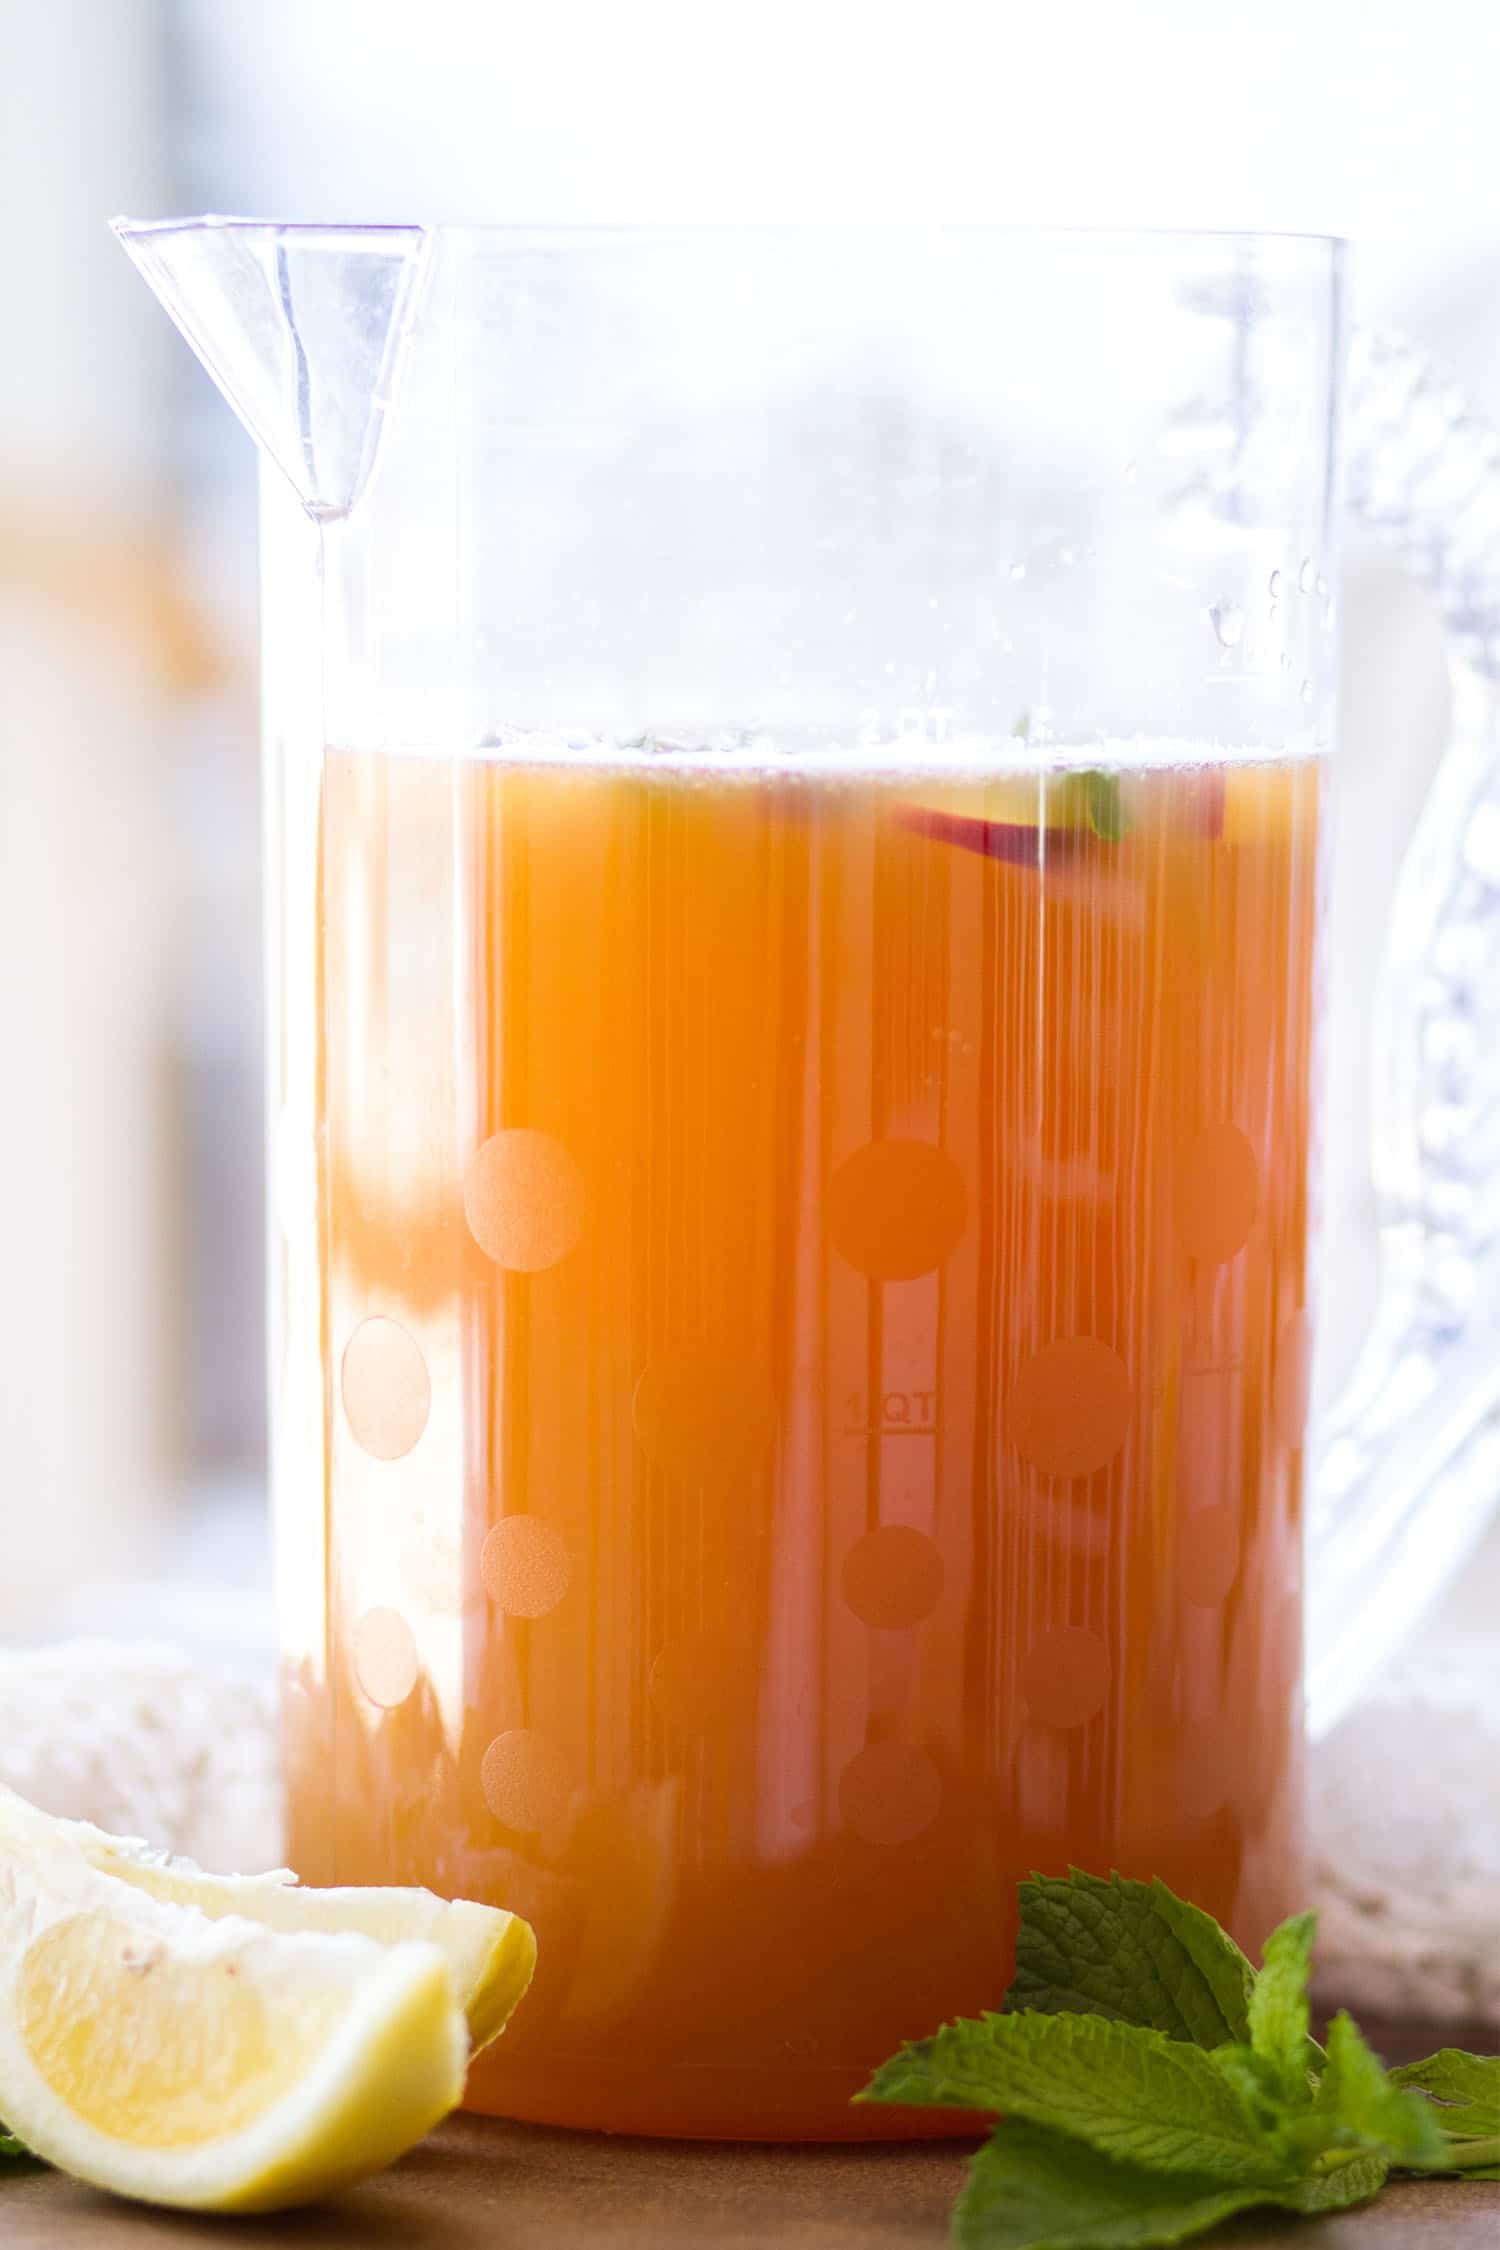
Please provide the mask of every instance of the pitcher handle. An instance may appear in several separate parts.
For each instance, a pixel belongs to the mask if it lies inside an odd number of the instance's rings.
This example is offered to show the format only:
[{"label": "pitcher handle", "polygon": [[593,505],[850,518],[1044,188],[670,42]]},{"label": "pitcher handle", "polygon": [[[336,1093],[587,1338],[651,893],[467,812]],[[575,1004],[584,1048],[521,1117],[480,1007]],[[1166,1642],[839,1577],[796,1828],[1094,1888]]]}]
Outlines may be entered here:
[{"label": "pitcher handle", "polygon": [[1347,418],[1350,505],[1433,585],[1448,628],[1453,705],[1450,738],[1398,876],[1374,1020],[1372,1169],[1380,1220],[1381,1287],[1373,1326],[1345,1391],[1315,1432],[1309,1488],[1308,1725],[1315,1738],[1337,1722],[1377,1666],[1462,1565],[1482,1535],[1500,1489],[1500,731],[1500,443],[1415,351],[1394,340],[1355,336]]}]

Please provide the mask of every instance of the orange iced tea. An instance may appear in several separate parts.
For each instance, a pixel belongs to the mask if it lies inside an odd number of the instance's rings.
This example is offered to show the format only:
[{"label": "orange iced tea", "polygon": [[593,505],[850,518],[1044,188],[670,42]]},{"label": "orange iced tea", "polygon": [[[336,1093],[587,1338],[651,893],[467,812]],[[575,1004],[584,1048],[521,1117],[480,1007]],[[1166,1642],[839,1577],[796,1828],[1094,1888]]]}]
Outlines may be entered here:
[{"label": "orange iced tea", "polygon": [[640,2132],[776,2137],[891,2133],[893,2117],[846,2107],[875,2060],[945,2017],[997,2003],[1008,1979],[1017,1877],[1074,1863],[1166,1878],[1254,1944],[1298,1896],[1299,1488],[1307,1358],[1305,1288],[1317,767],[1150,752],[1094,771],[903,771],[895,754],[801,766],[664,749],[543,753],[526,746],[471,758],[330,753],[297,795],[284,783],[275,1356],[293,1864],[316,1882],[416,1881],[524,1910],[541,1940],[534,1992],[470,2091],[505,2114]]}]

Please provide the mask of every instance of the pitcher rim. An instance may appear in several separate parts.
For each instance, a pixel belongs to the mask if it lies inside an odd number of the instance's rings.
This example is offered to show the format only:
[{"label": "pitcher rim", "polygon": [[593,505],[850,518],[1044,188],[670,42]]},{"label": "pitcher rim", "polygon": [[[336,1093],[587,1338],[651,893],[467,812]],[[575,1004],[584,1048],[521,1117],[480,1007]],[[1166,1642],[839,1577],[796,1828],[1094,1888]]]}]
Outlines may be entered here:
[{"label": "pitcher rim", "polygon": [[520,249],[556,249],[755,238],[781,241],[915,237],[1041,243],[1244,248],[1248,245],[1343,254],[1352,246],[1350,237],[1331,232],[1291,229],[1146,227],[916,220],[673,222],[400,220],[296,219],[208,212],[140,219],[121,214],[109,220],[111,230],[122,238],[195,231],[269,231],[277,234],[343,238],[419,235],[469,236]]}]

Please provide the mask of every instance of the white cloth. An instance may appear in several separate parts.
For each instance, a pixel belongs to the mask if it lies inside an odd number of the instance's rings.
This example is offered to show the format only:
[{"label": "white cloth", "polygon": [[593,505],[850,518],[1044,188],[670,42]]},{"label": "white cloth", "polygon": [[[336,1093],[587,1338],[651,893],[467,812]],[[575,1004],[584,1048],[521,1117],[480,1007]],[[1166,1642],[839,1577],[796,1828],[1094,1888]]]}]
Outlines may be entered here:
[{"label": "white cloth", "polygon": [[1357,1709],[1311,1755],[1310,1817],[1315,1893],[1321,1912],[1318,1951],[1320,1992],[1330,2004],[1429,2021],[1488,2025],[1487,2045],[1500,2043],[1500,1536],[1493,1536],[1453,1592]]},{"label": "white cloth", "polygon": [[214,1870],[251,1872],[280,1864],[281,1824],[272,1692],[268,1681],[250,1672],[222,1672],[169,1646],[80,1639],[38,1649],[0,1653],[0,1779],[43,1809],[175,1850]]}]

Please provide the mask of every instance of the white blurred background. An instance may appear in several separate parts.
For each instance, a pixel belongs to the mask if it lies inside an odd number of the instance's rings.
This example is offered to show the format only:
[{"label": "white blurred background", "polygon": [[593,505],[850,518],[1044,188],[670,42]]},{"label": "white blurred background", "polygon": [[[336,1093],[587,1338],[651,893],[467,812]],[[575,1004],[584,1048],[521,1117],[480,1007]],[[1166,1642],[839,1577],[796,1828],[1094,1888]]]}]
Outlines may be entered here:
[{"label": "white blurred background", "polygon": [[[753,9],[666,0],[422,0],[0,0],[0,182],[11,262],[0,364],[0,1240],[0,1638],[165,1620],[168,1582],[195,1589],[170,1626],[218,1649],[258,1650],[269,1636],[262,1497],[259,1031],[251,449],[105,231],[108,215],[212,210],[307,218],[545,220],[913,219],[1296,229],[1354,237],[1358,316],[1417,338],[1500,423],[1500,14],[1488,0],[1268,0],[1238,12],[1186,0],[1008,1],[759,0]],[[1373,1286],[1374,1234],[1365,1166],[1367,1020],[1392,875],[1443,734],[1445,689],[1438,629],[1422,594],[1355,540],[1350,557],[1337,882],[1322,1383],[1330,1387],[1354,1353]]]}]

